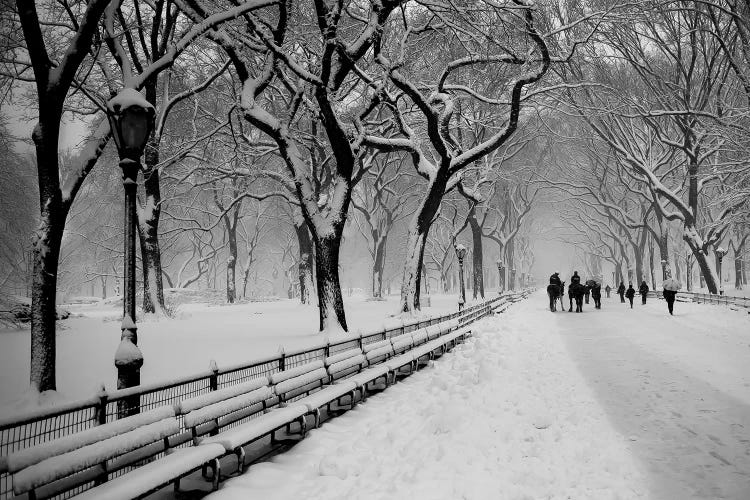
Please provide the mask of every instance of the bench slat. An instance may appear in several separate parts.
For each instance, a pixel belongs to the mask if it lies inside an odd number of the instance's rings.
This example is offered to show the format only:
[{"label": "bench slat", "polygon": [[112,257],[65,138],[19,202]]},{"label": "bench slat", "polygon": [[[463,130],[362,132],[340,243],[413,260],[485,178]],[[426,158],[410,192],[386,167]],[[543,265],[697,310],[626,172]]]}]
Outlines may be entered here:
[{"label": "bench slat", "polygon": [[184,425],[188,428],[192,428],[198,425],[230,414],[241,409],[261,402],[272,397],[274,392],[266,385],[245,394],[241,394],[192,411],[184,416]]},{"label": "bench slat", "polygon": [[21,470],[13,476],[13,486],[15,494],[22,494],[48,483],[102,463],[106,461],[179,432],[180,428],[178,421],[173,417],[146,425],[125,433],[117,435],[61,455],[54,456]]},{"label": "bench slat", "polygon": [[247,393],[268,385],[268,379],[265,375],[246,382],[214,391],[181,401],[177,405],[180,414],[186,414],[192,411],[242,394]]},{"label": "bench slat", "polygon": [[307,385],[320,380],[326,380],[328,377],[328,373],[322,366],[322,362],[317,362],[319,367],[311,371],[307,371],[295,377],[286,379],[276,384],[274,390],[275,393],[280,396],[293,390]]},{"label": "bench slat", "polygon": [[278,372],[271,375],[270,379],[271,385],[276,385],[291,378],[297,377],[301,375],[320,368],[324,368],[323,362],[319,360],[315,361],[309,362],[288,370]]},{"label": "bench slat", "polygon": [[70,452],[89,445],[133,430],[139,427],[157,422],[175,416],[174,408],[170,405],[158,408],[89,429],[15,452],[8,457],[8,471],[12,474],[51,457]]}]

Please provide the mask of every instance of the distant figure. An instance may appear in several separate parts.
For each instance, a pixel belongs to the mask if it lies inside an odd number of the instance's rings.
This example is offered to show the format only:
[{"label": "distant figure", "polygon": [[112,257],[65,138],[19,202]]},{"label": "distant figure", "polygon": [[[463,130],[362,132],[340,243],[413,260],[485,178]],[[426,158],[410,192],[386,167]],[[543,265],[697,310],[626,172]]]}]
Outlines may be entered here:
[{"label": "distant figure", "polygon": [[633,286],[631,281],[627,290],[625,293],[625,297],[627,297],[629,301],[631,309],[632,307],[633,309],[633,301],[635,294],[635,290]]},{"label": "distant figure", "polygon": [[601,283],[595,282],[591,288],[591,295],[595,305],[595,309],[601,309]]},{"label": "distant figure", "polygon": [[641,284],[639,288],[639,293],[641,294],[642,298],[642,304],[646,305],[649,288],[644,279]]},{"label": "distant figure", "polygon": [[613,289],[608,285],[606,285],[605,290],[607,299],[608,298],[610,298],[610,291]]},{"label": "distant figure", "polygon": [[664,298],[667,302],[668,308],[670,315],[673,315],[673,309],[677,291],[675,290],[670,290],[664,289],[663,294]]},{"label": "distant figure", "polygon": [[571,285],[576,284],[580,284],[581,279],[577,271],[574,271],[574,273],[570,281],[571,281]]},{"label": "distant figure", "polygon": [[619,294],[621,299],[621,303],[624,303],[625,301],[624,295],[626,291],[626,289],[623,281],[622,283],[622,280],[617,290],[618,295]]}]

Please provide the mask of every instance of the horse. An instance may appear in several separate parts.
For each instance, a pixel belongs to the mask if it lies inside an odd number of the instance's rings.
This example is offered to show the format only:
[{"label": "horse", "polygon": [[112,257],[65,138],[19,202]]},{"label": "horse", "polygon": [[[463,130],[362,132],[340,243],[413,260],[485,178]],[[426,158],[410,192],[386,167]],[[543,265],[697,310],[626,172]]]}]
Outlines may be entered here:
[{"label": "horse", "polygon": [[548,295],[550,302],[550,310],[555,313],[557,309],[556,307],[557,301],[560,300],[561,306],[564,311],[564,304],[563,300],[564,294],[564,289],[565,283],[563,282],[559,285],[553,283],[548,285],[547,290]]},{"label": "horse", "polygon": [[560,292],[560,286],[551,282],[547,287],[547,291],[549,299],[549,306],[551,312],[556,312],[556,305]]},{"label": "horse", "polygon": [[568,295],[570,303],[568,312],[572,312],[572,305],[574,298],[576,303],[576,312],[582,312],[583,299],[586,291],[586,286],[579,283],[574,283],[569,286]]}]

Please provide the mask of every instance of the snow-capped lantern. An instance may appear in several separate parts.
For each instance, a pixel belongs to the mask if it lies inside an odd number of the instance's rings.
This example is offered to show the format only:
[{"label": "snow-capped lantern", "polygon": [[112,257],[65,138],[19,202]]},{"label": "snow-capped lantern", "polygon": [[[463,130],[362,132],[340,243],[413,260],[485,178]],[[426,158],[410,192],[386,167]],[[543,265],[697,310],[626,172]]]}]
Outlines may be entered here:
[{"label": "snow-capped lantern", "polygon": [[460,262],[463,261],[467,251],[466,247],[462,244],[458,244],[455,249],[456,253],[457,256]]},{"label": "snow-capped lantern", "polygon": [[149,136],[154,126],[155,109],[139,92],[132,88],[125,88],[107,103],[108,118],[112,132],[120,157],[138,161],[142,154]]}]

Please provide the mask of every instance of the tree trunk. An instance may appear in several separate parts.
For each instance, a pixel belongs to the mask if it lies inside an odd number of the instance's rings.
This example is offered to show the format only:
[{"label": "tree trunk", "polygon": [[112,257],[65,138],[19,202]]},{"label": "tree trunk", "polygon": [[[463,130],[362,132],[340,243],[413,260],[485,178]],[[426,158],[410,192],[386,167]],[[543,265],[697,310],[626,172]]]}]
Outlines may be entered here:
[{"label": "tree trunk", "polygon": [[430,227],[440,205],[448,179],[446,173],[448,168],[441,168],[431,181],[427,191],[409,225],[404,269],[402,277],[400,311],[405,312],[413,312],[420,309],[420,303],[419,299],[424,250],[426,241]]},{"label": "tree trunk", "polygon": [[237,297],[235,280],[236,274],[237,252],[236,229],[236,225],[234,229],[228,230],[229,256],[227,260],[226,287],[228,303],[234,303]]},{"label": "tree trunk", "polygon": [[[144,183],[145,203],[138,212],[138,229],[141,248],[143,283],[143,313],[155,313],[161,315],[165,315],[165,307],[160,247],[158,236],[158,227],[161,209],[160,181],[158,166],[160,154],[159,146],[160,140],[153,133],[145,149],[143,171]],[[153,106],[157,106],[156,80],[152,79],[146,85],[146,98]]]},{"label": "tree trunk", "polygon": [[683,238],[689,246],[701,272],[702,279],[705,281],[705,285],[708,289],[710,293],[714,294],[718,293],[718,282],[716,274],[709,264],[707,256],[703,251],[700,244],[700,241],[694,228],[686,224]]},{"label": "tree trunk", "polygon": [[313,243],[307,224],[300,215],[299,220],[295,220],[294,226],[298,241],[299,256],[298,259],[300,295],[300,302],[303,304],[311,304],[311,294],[313,291],[313,280],[312,271],[314,266]]},{"label": "tree trunk", "polygon": [[736,246],[734,252],[735,281],[735,289],[739,290],[743,289],[743,270],[742,263],[743,265],[742,256],[744,251],[745,243],[743,240],[740,245]]},{"label": "tree trunk", "polygon": [[343,304],[339,274],[339,254],[341,239],[341,231],[339,230],[329,237],[315,239],[316,260],[315,258],[319,313],[319,331],[332,330],[337,326],[344,330],[348,331]]},{"label": "tree trunk", "polygon": [[34,237],[34,262],[32,282],[30,383],[32,388],[40,392],[56,389],[56,300],[57,274],[64,219],[60,205],[60,192],[56,189],[52,192],[42,185],[40,174],[41,221]]},{"label": "tree trunk", "polygon": [[651,288],[654,289],[656,288],[655,272],[654,265],[654,254],[655,248],[652,240],[649,249],[649,267],[651,283]]},{"label": "tree trunk", "polygon": [[473,286],[473,298],[476,299],[478,294],[483,300],[485,295],[484,290],[483,267],[483,257],[482,234],[481,228],[477,219],[474,207],[468,219],[473,241],[472,262]]},{"label": "tree trunk", "polygon": [[373,231],[373,240],[375,243],[375,257],[373,262],[372,275],[372,296],[375,298],[382,298],[383,275],[385,264],[385,258],[387,243],[387,236],[377,237],[375,231]]},{"label": "tree trunk", "polygon": [[515,284],[515,245],[513,239],[510,239],[506,244],[505,248],[507,257],[508,283],[508,290],[515,290]]}]

